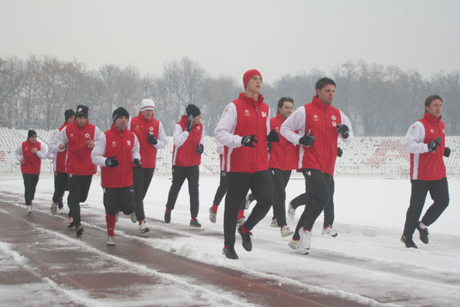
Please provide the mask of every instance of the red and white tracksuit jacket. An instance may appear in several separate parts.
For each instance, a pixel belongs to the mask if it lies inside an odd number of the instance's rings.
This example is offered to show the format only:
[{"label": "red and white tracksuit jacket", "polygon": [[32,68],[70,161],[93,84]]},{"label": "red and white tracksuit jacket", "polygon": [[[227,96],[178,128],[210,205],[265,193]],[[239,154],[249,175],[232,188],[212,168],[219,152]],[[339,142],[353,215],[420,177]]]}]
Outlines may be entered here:
[{"label": "red and white tracksuit jacket", "polygon": [[49,158],[53,160],[53,171],[56,172],[65,173],[65,163],[67,152],[67,148],[62,149],[62,150],[58,148],[59,144],[58,142],[57,144],[57,137],[60,132],[68,125],[65,121],[62,126],[55,130],[54,130],[52,135],[48,144],[48,158]]},{"label": "red and white tracksuit jacket", "polygon": [[[257,101],[251,98],[245,96],[245,93],[240,93],[239,98],[227,105],[215,130],[214,135],[218,141],[225,145],[224,150],[225,171],[230,172],[255,173],[259,171],[268,170],[267,136],[270,131],[270,110],[267,104],[263,101],[263,97],[260,93]],[[243,136],[254,135],[257,143],[252,144],[256,147],[243,146],[241,143]]]},{"label": "red and white tracksuit jacket", "polygon": [[[445,125],[441,119],[442,117],[436,118],[429,113],[425,113],[424,117],[413,124],[409,129],[403,141],[403,146],[410,154],[410,176],[411,180],[438,180],[446,177],[446,168],[443,160],[443,156],[445,148]],[[441,137],[441,145],[433,152],[429,151],[427,144],[436,139],[437,137]]]},{"label": "red and white tracksuit jacket", "polygon": [[91,152],[94,148],[88,148],[86,142],[92,140],[97,143],[102,134],[99,128],[89,123],[89,120],[82,128],[78,124],[76,119],[72,124],[66,126],[58,135],[57,140],[58,144],[63,143],[67,143],[67,153],[65,165],[65,173],[81,176],[95,175],[97,168],[92,162],[91,157]]},{"label": "red and white tracksuit jacket", "polygon": [[[271,143],[272,148],[269,153],[269,168],[273,168],[283,170],[292,170],[297,169],[298,165],[299,155],[299,146],[291,143],[284,137],[280,134],[280,141]],[[270,131],[275,129],[279,133],[282,125],[286,119],[279,112],[275,115],[277,116],[270,119]]]},{"label": "red and white tracksuit jacket", "polygon": [[[27,140],[20,145],[15,151],[15,155],[18,161],[24,158],[25,160],[25,164],[21,164],[21,172],[25,174],[30,174],[34,175],[40,173],[41,163],[41,159],[45,159],[47,155],[46,147],[41,144],[37,140],[33,145],[28,138]],[[39,151],[35,154],[30,151],[34,148]]]},{"label": "red and white tracksuit jacket", "polygon": [[[167,145],[168,141],[162,123],[153,116],[150,120],[145,119],[141,111],[138,116],[131,118],[128,125],[128,129],[135,133],[137,137],[140,144],[140,151],[142,167],[145,168],[155,168],[156,164],[157,150],[163,148]],[[148,134],[153,134],[158,141],[156,145],[151,144],[147,140]]]},{"label": "red and white tracksuit jacket", "polygon": [[193,126],[190,132],[186,131],[187,125],[187,117],[185,114],[175,126],[173,138],[174,144],[172,159],[172,164],[177,166],[186,167],[200,165],[201,161],[201,154],[197,153],[196,148],[200,143],[203,144],[203,139],[205,135],[204,127],[202,123]]},{"label": "red and white tracksuit jacket", "polygon": [[[324,103],[314,95],[312,102],[298,108],[288,117],[281,127],[281,134],[293,144],[298,144],[301,137],[310,130],[310,136],[316,137],[311,146],[307,148],[301,145],[299,149],[299,160],[298,169],[316,169],[333,176],[337,154],[337,141],[339,136],[346,144],[350,144],[354,138],[352,126],[348,118],[343,112],[332,106]],[[349,137],[345,139],[336,132],[337,129],[336,124],[345,125],[349,128]],[[294,132],[299,129],[299,133]]]}]

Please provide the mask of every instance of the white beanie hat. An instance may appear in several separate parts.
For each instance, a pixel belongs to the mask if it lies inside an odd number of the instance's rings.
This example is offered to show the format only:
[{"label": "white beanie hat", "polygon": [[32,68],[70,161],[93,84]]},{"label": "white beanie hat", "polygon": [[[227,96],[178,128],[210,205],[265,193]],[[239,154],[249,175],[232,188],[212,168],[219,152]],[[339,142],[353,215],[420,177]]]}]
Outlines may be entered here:
[{"label": "white beanie hat", "polygon": [[141,112],[147,110],[155,110],[155,104],[153,100],[151,99],[144,99],[141,103],[141,108],[140,110]]}]

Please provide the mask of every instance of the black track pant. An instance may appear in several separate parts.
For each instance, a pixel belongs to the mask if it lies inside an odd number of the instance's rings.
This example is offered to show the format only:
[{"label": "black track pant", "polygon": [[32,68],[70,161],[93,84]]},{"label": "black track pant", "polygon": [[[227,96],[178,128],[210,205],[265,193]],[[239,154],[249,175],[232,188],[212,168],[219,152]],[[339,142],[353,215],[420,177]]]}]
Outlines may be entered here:
[{"label": "black track pant", "polygon": [[273,204],[273,192],[272,194],[273,185],[268,170],[252,173],[247,173],[231,172],[227,173],[228,179],[228,187],[225,201],[224,224],[224,242],[225,246],[234,246],[235,242],[235,235],[238,213],[247,193],[251,189],[253,195],[257,201],[251,213],[244,223],[246,229],[251,230],[259,221],[263,219],[270,209]]},{"label": "black track pant", "polygon": [[199,210],[199,166],[183,167],[178,166],[174,165],[172,173],[172,185],[169,192],[168,199],[166,206],[166,209],[173,210],[180,190],[186,178],[188,181],[188,186],[190,198],[190,210],[192,218],[196,218],[198,214]]},{"label": "black track pant", "polygon": [[303,212],[298,223],[293,237],[296,239],[300,238],[298,230],[303,227],[308,230],[312,229],[313,225],[317,218],[325,208],[329,201],[331,196],[330,191],[330,185],[332,176],[329,174],[323,173],[319,170],[313,169],[302,169],[302,174],[304,175],[306,183],[306,187],[310,187],[310,190],[308,194],[308,199]]},{"label": "black track pant", "polygon": [[81,224],[80,211],[80,202],[84,202],[86,201],[91,184],[92,180],[92,175],[86,176],[82,176],[74,175],[70,174],[68,180],[69,193],[68,198],[68,205],[70,209],[69,214],[73,219],[75,227]]},{"label": "black track pant", "polygon": [[133,181],[135,201],[135,206],[134,210],[138,221],[141,221],[145,219],[144,205],[143,201],[147,192],[153,176],[155,168],[143,168],[139,169],[133,168]]},{"label": "black track pant", "polygon": [[406,238],[411,238],[416,228],[420,218],[428,191],[430,192],[431,197],[434,202],[428,209],[420,222],[428,226],[435,222],[447,207],[449,203],[449,195],[447,178],[443,178],[443,179],[431,181],[417,180],[411,180],[412,187],[410,203],[406,216],[406,220],[403,233]]},{"label": "black track pant", "polygon": [[134,209],[134,190],[132,185],[128,187],[114,188],[103,188],[104,195],[103,198],[104,206],[107,213],[112,216],[117,214],[119,210],[123,212],[126,216],[132,213]]},{"label": "black track pant", "polygon": [[39,174],[24,174],[23,172],[23,178],[25,190],[24,197],[25,195],[25,204],[27,205],[31,205],[34,198],[35,193],[37,184],[38,184],[39,178]]},{"label": "black track pant", "polygon": [[59,208],[62,208],[62,199],[65,192],[66,185],[68,178],[68,174],[66,173],[58,172],[54,172],[54,193],[52,198],[53,202],[57,203],[59,204]]},{"label": "black track pant", "polygon": [[221,171],[220,176],[220,180],[219,187],[217,188],[213,203],[214,205],[218,206],[221,204],[220,203],[227,192],[228,178],[227,174],[225,171]]},{"label": "black track pant", "polygon": [[[333,177],[332,176],[331,181],[329,188],[330,193],[331,197],[330,200],[324,209],[323,214],[324,212],[324,216],[323,227],[325,227],[332,226],[334,222],[335,217],[334,210],[334,203],[333,198],[335,190],[335,181]],[[308,196],[310,192],[310,188],[306,185],[306,192],[298,196],[291,201],[291,206],[295,209],[296,209],[300,206],[306,205],[308,201]]]},{"label": "black track pant", "polygon": [[273,211],[274,217],[277,221],[278,226],[282,226],[287,225],[286,220],[286,207],[285,202],[286,198],[286,194],[285,190],[290,178],[292,171],[288,170],[284,171],[279,169],[273,169],[269,169],[271,178],[273,183],[273,194],[274,200]]}]

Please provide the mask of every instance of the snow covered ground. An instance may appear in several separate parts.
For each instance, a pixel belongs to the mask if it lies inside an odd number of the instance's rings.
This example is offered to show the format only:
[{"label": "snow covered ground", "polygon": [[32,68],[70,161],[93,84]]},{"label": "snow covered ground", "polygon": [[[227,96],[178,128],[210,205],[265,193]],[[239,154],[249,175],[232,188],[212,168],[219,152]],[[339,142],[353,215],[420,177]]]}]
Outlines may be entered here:
[{"label": "snow covered ground", "polygon": [[[335,200],[335,228],[339,234],[336,238],[321,236],[322,216],[318,219],[313,230],[311,255],[301,256],[288,247],[289,238],[281,238],[278,228],[269,227],[272,215],[271,211],[253,230],[253,252],[245,252],[238,235],[236,249],[240,260],[227,260],[221,253],[223,245],[223,202],[219,210],[216,225],[209,221],[207,214],[220,179],[216,176],[200,176],[200,213],[198,218],[204,227],[197,231],[184,226],[188,225],[190,219],[187,184],[182,187],[170,225],[163,222],[164,209],[171,181],[171,176],[154,176],[145,203],[147,222],[152,231],[165,231],[180,235],[163,239],[151,238],[149,244],[154,248],[166,251],[194,260],[233,269],[255,276],[269,279],[286,287],[293,284],[314,292],[343,297],[358,303],[376,306],[382,304],[406,306],[458,306],[460,299],[460,236],[458,232],[460,217],[460,179],[449,179],[451,203],[439,220],[430,227],[430,242],[427,246],[418,239],[418,233],[414,233],[414,240],[420,249],[407,249],[399,240],[403,227],[410,194],[410,181],[406,180],[336,176]],[[23,206],[23,190],[22,175],[0,175],[0,195],[12,194],[17,206]],[[53,189],[53,175],[42,174],[38,185],[34,203],[37,211],[48,212]],[[95,175],[87,202],[82,211],[82,220],[85,221],[85,212],[99,213],[103,222],[102,192],[99,177]],[[17,254],[13,245],[0,242],[0,261],[3,270],[17,266],[23,266],[26,259]],[[291,180],[287,189],[287,200],[304,191],[304,179],[296,175]],[[15,292],[27,291],[30,285],[13,289],[6,285],[0,285],[0,297],[14,296]],[[160,294],[168,298],[162,304],[184,305],[184,301],[173,301],[174,288],[164,287]],[[89,299],[82,304],[96,306],[103,306],[109,303],[103,300],[93,301]],[[128,240],[129,236],[119,231],[115,234],[121,240]],[[297,212],[296,219],[288,222],[293,229],[301,212]],[[41,301],[55,302],[55,298],[42,296]],[[245,305],[244,301],[238,302],[237,298],[231,297],[235,305]],[[128,217],[124,217],[121,223],[131,223]],[[210,300],[203,305],[214,305]],[[220,232],[222,236],[209,235]],[[426,208],[432,201],[427,199]],[[148,299],[143,303],[149,305]]]}]

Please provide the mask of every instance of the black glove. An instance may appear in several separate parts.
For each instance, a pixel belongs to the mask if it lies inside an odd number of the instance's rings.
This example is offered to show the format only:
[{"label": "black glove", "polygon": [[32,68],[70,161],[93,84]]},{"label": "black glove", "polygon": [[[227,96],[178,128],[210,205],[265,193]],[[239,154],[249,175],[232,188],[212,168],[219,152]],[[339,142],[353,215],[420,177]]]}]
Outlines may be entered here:
[{"label": "black glove", "polygon": [[196,152],[200,154],[202,154],[204,151],[204,145],[200,143],[196,148]]},{"label": "black glove", "polygon": [[136,169],[140,169],[142,166],[140,160],[136,158],[136,159],[133,160],[134,168]]},{"label": "black glove", "polygon": [[255,135],[248,135],[243,137],[241,143],[243,146],[254,147],[256,146],[252,144],[255,143],[253,142],[257,143],[259,142],[255,139]]},{"label": "black glove", "polygon": [[271,130],[267,137],[267,141],[270,142],[278,142],[280,141],[280,137],[278,131],[277,133],[275,129]]},{"label": "black glove", "polygon": [[310,147],[314,140],[316,140],[316,137],[314,136],[310,136],[311,130],[309,130],[304,136],[299,139],[299,143],[303,146],[306,147]]},{"label": "black glove", "polygon": [[119,164],[118,160],[114,158],[117,156],[113,156],[108,158],[107,158],[105,162],[106,166],[111,167],[117,167]]},{"label": "black glove", "polygon": [[448,147],[446,147],[444,151],[444,155],[445,157],[449,157],[451,152],[451,149]]},{"label": "black glove", "polygon": [[343,151],[339,146],[338,149],[337,155],[338,157],[342,157],[343,153]]},{"label": "black glove", "polygon": [[148,142],[154,145],[156,145],[158,143],[157,139],[156,139],[154,134],[150,134],[149,132],[147,139]]},{"label": "black glove", "polygon": [[341,134],[345,139],[349,137],[349,128],[345,125],[341,124],[343,125],[336,124],[337,129],[337,133]]},{"label": "black glove", "polygon": [[194,119],[193,115],[189,115],[187,121],[187,126],[186,131],[190,132],[192,130],[193,124],[193,119]]},{"label": "black glove", "polygon": [[434,152],[437,148],[437,146],[440,146],[441,139],[442,138],[438,137],[437,138],[429,143],[428,142],[428,146],[429,150]]},{"label": "black glove", "polygon": [[269,152],[272,148],[272,146],[271,142],[268,142],[267,145],[267,149]]}]

